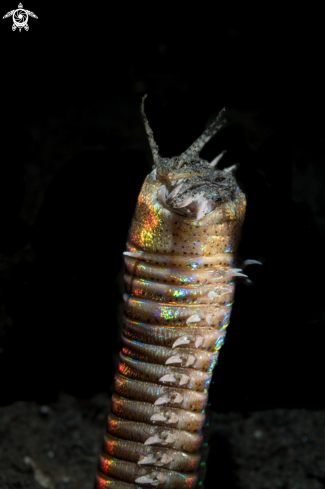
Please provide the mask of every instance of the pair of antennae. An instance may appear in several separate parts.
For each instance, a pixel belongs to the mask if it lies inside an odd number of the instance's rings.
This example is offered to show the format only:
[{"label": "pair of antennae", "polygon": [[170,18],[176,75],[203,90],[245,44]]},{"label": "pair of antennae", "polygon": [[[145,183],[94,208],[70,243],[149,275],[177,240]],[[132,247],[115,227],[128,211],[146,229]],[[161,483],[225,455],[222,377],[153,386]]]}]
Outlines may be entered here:
[{"label": "pair of antennae", "polygon": [[[181,154],[178,160],[177,168],[181,168],[185,162],[193,156],[198,154],[211,138],[225,125],[226,121],[224,117],[226,110],[225,106],[219,113],[209,126],[202,134],[185,152]],[[144,103],[147,96],[146,94],[142,99],[142,103],[141,108],[145,127],[154,160],[154,163],[158,161],[160,156],[158,146],[154,139],[153,132],[150,126],[144,110]]]}]

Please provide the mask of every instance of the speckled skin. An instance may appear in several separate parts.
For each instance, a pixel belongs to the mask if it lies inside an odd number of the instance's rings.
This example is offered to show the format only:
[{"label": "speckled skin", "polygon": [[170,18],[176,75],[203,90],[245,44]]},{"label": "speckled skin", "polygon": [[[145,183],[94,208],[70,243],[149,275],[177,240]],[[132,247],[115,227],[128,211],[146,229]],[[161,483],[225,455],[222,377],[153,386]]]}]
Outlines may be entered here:
[{"label": "speckled skin", "polygon": [[199,219],[173,212],[171,204],[166,207],[164,198],[166,173],[161,179],[155,169],[146,179],[141,190],[128,236],[125,258],[125,280],[123,346],[115,379],[115,389],[95,485],[96,489],[109,487],[123,489],[158,486],[162,489],[196,488],[204,477],[204,467],[207,454],[205,427],[207,420],[206,408],[212,371],[217,362],[219,350],[223,343],[234,297],[234,278],[238,274],[236,252],[239,244],[246,205],[245,196],[236,185],[233,194]]}]

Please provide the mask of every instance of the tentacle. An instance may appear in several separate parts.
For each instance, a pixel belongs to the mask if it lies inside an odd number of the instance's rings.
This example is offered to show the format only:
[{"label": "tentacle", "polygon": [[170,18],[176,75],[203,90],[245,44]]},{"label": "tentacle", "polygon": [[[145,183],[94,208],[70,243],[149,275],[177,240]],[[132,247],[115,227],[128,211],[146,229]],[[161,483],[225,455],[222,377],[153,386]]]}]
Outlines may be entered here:
[{"label": "tentacle", "polygon": [[216,167],[218,163],[227,151],[228,150],[225,150],[217,156],[210,162],[209,167],[212,169]]},{"label": "tentacle", "polygon": [[225,106],[219,113],[218,115],[210,125],[196,141],[183,153],[178,160],[177,168],[181,168],[184,163],[194,154],[198,154],[208,141],[224,126],[226,122],[224,116],[226,110]]},{"label": "tentacle", "polygon": [[231,173],[234,174],[237,170],[239,166],[239,163],[237,163],[229,167],[225,168],[224,169],[223,171],[227,173]]},{"label": "tentacle", "polygon": [[142,102],[141,109],[144,123],[146,132],[148,137],[149,143],[152,153],[154,161],[155,164],[159,158],[159,148],[154,139],[153,132],[149,124],[147,117],[145,113],[144,106],[145,99],[147,98],[147,94],[142,98]]}]

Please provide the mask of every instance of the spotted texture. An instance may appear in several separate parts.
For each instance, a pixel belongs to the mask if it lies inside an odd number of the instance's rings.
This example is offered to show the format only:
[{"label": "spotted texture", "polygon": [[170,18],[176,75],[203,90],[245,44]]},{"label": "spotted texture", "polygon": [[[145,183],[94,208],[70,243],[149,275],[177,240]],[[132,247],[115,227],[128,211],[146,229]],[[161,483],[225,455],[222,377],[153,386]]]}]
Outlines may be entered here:
[{"label": "spotted texture", "polygon": [[[190,211],[183,210],[182,216],[172,208],[176,201],[168,200],[168,177],[175,171],[196,169],[198,160],[194,153],[205,138],[210,138],[214,128],[198,139],[193,150],[185,152],[181,157],[170,160],[167,166],[157,166],[143,184],[128,235],[125,256],[125,279],[123,345],[115,381],[115,389],[96,480],[95,488],[131,489],[158,486],[162,489],[194,489],[203,483],[207,453],[206,437],[208,422],[208,391],[214,366],[217,364],[219,351],[224,341],[234,299],[234,285],[236,276],[243,276],[237,267],[237,252],[247,202],[230,172],[218,171],[219,178],[226,182],[222,199],[214,208],[193,217],[197,209],[189,203]],[[145,118],[146,126],[154,158],[159,161],[158,147],[154,142],[151,130]],[[202,205],[198,212],[202,213]]]}]

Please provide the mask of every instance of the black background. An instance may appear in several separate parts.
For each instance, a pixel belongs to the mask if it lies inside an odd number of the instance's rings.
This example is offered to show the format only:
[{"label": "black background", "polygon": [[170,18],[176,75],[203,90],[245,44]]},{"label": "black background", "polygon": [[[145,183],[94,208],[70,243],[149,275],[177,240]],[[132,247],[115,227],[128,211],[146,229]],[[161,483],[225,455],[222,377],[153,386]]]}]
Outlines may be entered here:
[{"label": "black background", "polygon": [[[238,410],[242,411],[281,407],[322,408],[325,404],[321,385],[324,368],[323,246],[325,237],[323,183],[324,139],[322,57],[323,36],[313,22],[291,18],[260,11],[222,13],[202,4],[178,14],[174,8],[157,4],[148,10],[140,5],[72,5],[68,7],[32,2],[23,6],[35,12],[39,19],[29,19],[29,32],[11,32],[12,19],[0,20],[2,54],[0,134],[0,247],[4,271],[1,277],[0,373],[1,377],[0,403],[7,404],[19,399],[52,401],[62,389],[82,398],[110,389],[114,373],[113,356],[118,350],[117,304],[121,299],[116,277],[122,265],[122,253],[129,223],[142,182],[152,163],[140,115],[141,97],[148,92],[147,115],[163,156],[178,155],[201,134],[208,120],[224,106],[234,109],[234,123],[220,132],[201,154],[212,159],[221,150],[228,149],[222,166],[241,162],[237,176],[248,197],[248,209],[239,256],[263,260],[263,266],[252,266],[246,270],[255,284],[249,288],[239,284],[226,344],[222,349],[210,398],[215,411]],[[36,186],[43,196],[33,217],[33,167]],[[1,3],[2,15],[17,6],[7,1]],[[26,198],[31,209],[26,212]]]}]

